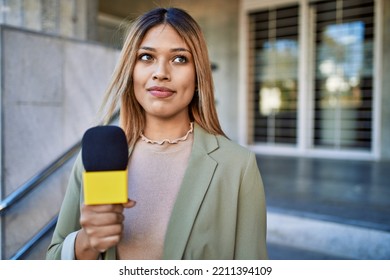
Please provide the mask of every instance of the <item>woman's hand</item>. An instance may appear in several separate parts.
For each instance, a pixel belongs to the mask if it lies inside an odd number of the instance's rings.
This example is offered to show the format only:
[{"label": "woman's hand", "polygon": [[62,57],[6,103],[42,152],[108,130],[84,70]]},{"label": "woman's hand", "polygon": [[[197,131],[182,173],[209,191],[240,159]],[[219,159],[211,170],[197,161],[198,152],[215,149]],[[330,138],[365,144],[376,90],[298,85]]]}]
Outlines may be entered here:
[{"label": "woman's hand", "polygon": [[128,202],[124,204],[91,205],[82,205],[81,211],[80,222],[82,228],[77,235],[75,247],[75,253],[76,259],[97,259],[100,253],[104,252],[109,248],[118,244],[121,238],[122,234],[124,217],[123,212],[124,208],[134,208],[135,202],[129,199]]}]

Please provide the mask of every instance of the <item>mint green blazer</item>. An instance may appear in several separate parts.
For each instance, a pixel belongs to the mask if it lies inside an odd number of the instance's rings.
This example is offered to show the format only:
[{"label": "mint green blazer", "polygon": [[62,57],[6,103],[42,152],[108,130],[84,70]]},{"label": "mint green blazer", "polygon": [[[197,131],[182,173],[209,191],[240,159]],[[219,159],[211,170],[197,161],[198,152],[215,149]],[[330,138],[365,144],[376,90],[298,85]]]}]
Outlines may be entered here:
[{"label": "mint green blazer", "polygon": [[[233,259],[267,259],[266,236],[266,209],[264,189],[254,153],[222,136],[211,135],[195,124],[194,131],[194,141],[187,169],[172,212],[166,233],[163,256],[164,259],[226,260]],[[65,238],[71,233],[80,229],[80,206],[83,200],[82,187],[82,173],[84,169],[79,155],[73,168],[56,227],[47,254],[47,259],[60,259],[62,244]],[[106,259],[116,259],[116,248],[111,248],[101,258]]]}]

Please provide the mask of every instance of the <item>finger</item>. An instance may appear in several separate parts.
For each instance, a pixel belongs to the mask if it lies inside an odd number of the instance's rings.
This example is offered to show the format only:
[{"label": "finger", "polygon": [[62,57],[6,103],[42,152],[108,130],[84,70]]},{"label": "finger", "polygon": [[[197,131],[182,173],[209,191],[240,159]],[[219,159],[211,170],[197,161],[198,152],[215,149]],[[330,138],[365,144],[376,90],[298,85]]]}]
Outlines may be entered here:
[{"label": "finger", "polygon": [[104,252],[108,249],[118,244],[121,238],[121,236],[119,235],[111,235],[113,236],[109,236],[102,238],[96,239],[92,239],[90,245],[91,243],[91,247],[100,252]]},{"label": "finger", "polygon": [[106,213],[98,214],[94,216],[94,217],[90,219],[90,225],[95,226],[106,226],[120,224],[124,221],[124,215],[121,213],[112,212],[108,212]]},{"label": "finger", "polygon": [[103,213],[89,213],[85,214],[80,217],[80,224],[84,227],[97,227],[113,225],[117,224],[121,224],[124,220],[124,216],[122,213],[110,212],[107,212]]},{"label": "finger", "polygon": [[121,213],[123,210],[123,205],[121,204],[104,204],[100,205],[84,205],[82,206],[85,210],[97,213],[114,212]]},{"label": "finger", "polygon": [[91,226],[84,228],[85,233],[87,234],[91,241],[92,240],[98,240],[103,239],[110,236],[122,236],[123,226],[122,224],[114,224],[116,225],[100,226]]},{"label": "finger", "polygon": [[129,199],[128,200],[126,203],[122,204],[124,208],[131,208],[135,206],[136,205],[136,201]]}]

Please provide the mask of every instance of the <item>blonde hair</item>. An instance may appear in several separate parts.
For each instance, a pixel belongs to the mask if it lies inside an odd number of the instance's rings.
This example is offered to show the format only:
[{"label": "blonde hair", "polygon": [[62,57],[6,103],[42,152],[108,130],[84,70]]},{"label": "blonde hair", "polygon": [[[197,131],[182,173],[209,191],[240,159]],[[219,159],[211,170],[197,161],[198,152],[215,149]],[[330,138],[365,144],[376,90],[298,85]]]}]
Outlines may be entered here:
[{"label": "blonde hair", "polygon": [[136,142],[145,126],[145,117],[144,110],[135,98],[132,75],[136,61],[137,51],[146,33],[153,27],[163,24],[168,24],[174,28],[187,44],[193,56],[194,60],[196,75],[196,87],[197,89],[189,106],[190,119],[195,122],[208,132],[215,135],[225,135],[221,128],[216,111],[214,100],[214,87],[209,58],[206,43],[201,30],[199,26],[193,18],[185,11],[177,8],[156,8],[139,17],[133,22],[123,46],[118,62],[111,81],[105,94],[101,109],[103,116],[103,123],[107,124],[114,114],[120,103],[120,124],[126,134],[129,144],[132,145]]}]

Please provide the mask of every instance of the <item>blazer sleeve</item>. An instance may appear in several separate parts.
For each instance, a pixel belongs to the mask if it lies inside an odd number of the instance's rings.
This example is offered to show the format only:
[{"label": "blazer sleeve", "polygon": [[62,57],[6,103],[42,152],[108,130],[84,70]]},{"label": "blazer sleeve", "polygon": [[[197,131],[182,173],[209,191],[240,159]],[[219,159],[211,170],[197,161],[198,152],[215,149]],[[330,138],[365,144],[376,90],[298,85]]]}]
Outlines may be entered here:
[{"label": "blazer sleeve", "polygon": [[251,152],[246,169],[244,173],[240,187],[238,201],[236,238],[235,259],[268,259],[266,244],[266,232],[267,228],[266,219],[266,209],[265,196],[263,184],[256,160],[255,155]]},{"label": "blazer sleeve", "polygon": [[80,205],[82,182],[82,173],[84,169],[82,163],[81,158],[81,154],[79,154],[72,169],[67,188],[60,211],[58,219],[53,235],[52,239],[47,251],[46,258],[49,259],[61,259],[61,253],[64,242],[67,237],[71,234],[77,231],[81,228],[79,221],[80,217]]}]

